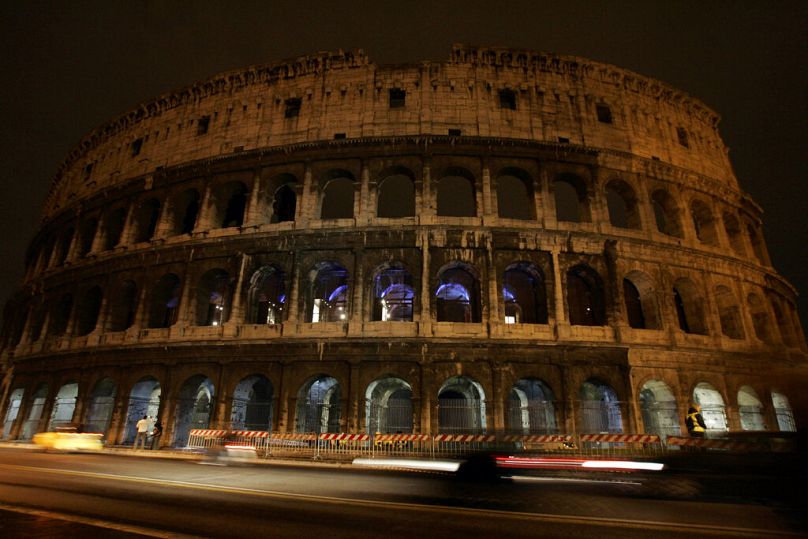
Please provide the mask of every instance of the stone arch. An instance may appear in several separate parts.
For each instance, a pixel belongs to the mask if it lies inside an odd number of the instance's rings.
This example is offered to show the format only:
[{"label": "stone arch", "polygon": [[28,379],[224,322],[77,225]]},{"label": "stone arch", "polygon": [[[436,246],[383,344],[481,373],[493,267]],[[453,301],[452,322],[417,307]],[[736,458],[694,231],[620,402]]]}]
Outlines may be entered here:
[{"label": "stone arch", "polygon": [[437,183],[437,215],[452,217],[473,217],[477,216],[475,178],[471,172],[464,168],[458,167],[449,167],[441,174]]},{"label": "stone arch", "polygon": [[700,382],[695,387],[693,391],[693,401],[700,406],[703,418],[707,427],[707,431],[720,432],[726,432],[728,429],[724,400],[719,391],[708,382]]},{"label": "stone arch", "polygon": [[94,331],[97,325],[100,312],[103,294],[102,290],[100,286],[93,286],[84,293],[77,306],[76,313],[76,334],[80,336],[87,335]]},{"label": "stone arch", "polygon": [[377,202],[377,217],[384,218],[395,218],[410,217],[415,215],[415,176],[409,169],[402,167],[392,167],[383,171],[379,176]]},{"label": "stone arch", "polygon": [[475,434],[484,433],[486,429],[486,410],[485,393],[480,383],[467,376],[455,376],[445,380],[438,393],[438,433],[449,434],[462,433]]},{"label": "stone arch", "polygon": [[597,378],[590,378],[583,383],[579,389],[579,412],[580,420],[579,433],[623,433],[623,422],[621,409],[617,394],[613,387]]},{"label": "stone arch", "polygon": [[73,311],[73,297],[71,293],[66,293],[61,296],[58,302],[54,303],[50,315],[48,325],[48,334],[54,336],[61,336],[67,334],[69,328],[68,326],[71,319],[71,315]]},{"label": "stone arch", "polygon": [[308,281],[309,299],[306,310],[306,321],[311,323],[326,322],[346,322],[350,314],[348,271],[342,266],[334,262],[320,262],[309,272]]},{"label": "stone arch", "polygon": [[199,215],[201,202],[201,197],[199,191],[195,188],[189,188],[175,195],[171,201],[171,209],[169,229],[169,235],[173,236],[185,234],[191,234],[196,226]]},{"label": "stone arch", "polygon": [[578,175],[569,173],[563,173],[555,176],[552,182],[552,188],[555,205],[557,221],[578,222],[591,222],[589,188],[586,181]]},{"label": "stone arch", "polygon": [[737,397],[739,417],[742,430],[747,431],[763,431],[767,430],[764,418],[763,407],[762,403],[758,397],[756,392],[750,385],[744,385],[739,388]]},{"label": "stone arch", "polygon": [[110,211],[104,216],[103,225],[103,250],[110,250],[117,246],[121,241],[125,225],[127,213],[126,208],[119,207]]},{"label": "stone arch", "polygon": [[504,302],[505,318],[505,323],[544,324],[548,322],[547,298],[544,274],[536,265],[528,262],[518,262],[508,266],[503,275],[503,282],[502,293]]},{"label": "stone arch", "polygon": [[157,198],[148,198],[140,203],[136,208],[134,212],[132,225],[133,227],[133,233],[132,242],[139,243],[149,241],[154,238],[159,218],[161,208],[161,204]]},{"label": "stone arch", "polygon": [[409,434],[413,432],[413,418],[412,389],[409,383],[398,377],[390,375],[372,381],[367,387],[365,392],[366,406],[365,420],[367,434],[379,433],[398,433]]},{"label": "stone arch", "polygon": [[767,308],[760,296],[754,293],[750,293],[747,297],[747,305],[752,319],[754,332],[757,339],[767,344],[773,344],[771,326],[769,313]]},{"label": "stone arch", "polygon": [[180,280],[178,276],[172,273],[167,273],[160,277],[152,288],[149,309],[148,328],[162,328],[169,327],[177,322],[180,300]]},{"label": "stone arch", "polygon": [[325,173],[320,183],[320,219],[327,220],[354,218],[354,212],[356,185],[355,177],[347,170],[334,169]]},{"label": "stone arch", "polygon": [[718,285],[715,290],[715,300],[718,310],[722,334],[732,339],[744,339],[744,332],[738,303],[734,294],[728,287],[722,285]]},{"label": "stone arch", "polygon": [[604,189],[610,224],[615,227],[629,229],[641,229],[641,221],[637,196],[633,187],[627,182],[618,178],[609,181],[606,185]]},{"label": "stone arch", "polygon": [[511,388],[508,399],[507,420],[508,431],[514,434],[551,434],[557,432],[555,399],[551,390],[544,381],[534,378],[523,378],[516,381]]},{"label": "stone arch", "polygon": [[626,274],[623,281],[623,296],[626,309],[627,319],[630,327],[638,329],[660,329],[661,325],[654,281],[648,274],[638,270],[633,270]]},{"label": "stone arch", "polygon": [[63,233],[56,247],[57,249],[54,258],[56,266],[62,265],[67,261],[70,254],[70,249],[74,238],[75,232],[74,228],[71,226]]},{"label": "stone arch", "polygon": [[27,440],[31,439],[34,434],[38,432],[47,400],[49,388],[47,383],[42,382],[36,388],[31,397],[27,415],[23,424],[21,432],[20,439]]},{"label": "stone arch", "polygon": [[77,382],[70,381],[63,384],[59,389],[53,401],[52,410],[47,429],[49,431],[72,426],[73,422],[73,417],[77,401],[79,388]]},{"label": "stone arch", "polygon": [[686,333],[705,335],[708,333],[706,324],[704,308],[704,300],[703,295],[692,281],[686,278],[680,278],[674,283],[673,290],[674,302],[678,320],[679,328]]},{"label": "stone arch", "polygon": [[257,269],[251,277],[248,292],[248,303],[247,322],[254,324],[278,324],[283,323],[286,298],[285,283],[285,276],[283,271],[275,265],[266,265]]},{"label": "stone arch", "polygon": [[117,281],[108,299],[109,313],[107,320],[107,331],[114,332],[123,331],[131,327],[134,323],[137,310],[138,296],[138,288],[136,283],[130,279],[123,279]]},{"label": "stone arch", "polygon": [[340,431],[341,400],[340,395],[340,385],[336,379],[328,375],[320,374],[310,379],[302,385],[298,392],[295,422],[295,431],[301,433],[311,432],[319,434]]},{"label": "stone arch", "polygon": [[175,406],[174,431],[174,447],[184,447],[187,443],[191,429],[209,429],[210,421],[214,403],[215,391],[214,385],[210,379],[202,374],[197,374],[188,378],[181,386]]},{"label": "stone arch", "polygon": [[284,222],[295,222],[297,207],[297,201],[301,187],[296,175],[286,172],[270,177],[262,186],[261,191],[262,206],[261,211],[261,220],[272,224]]},{"label": "stone arch", "polygon": [[234,283],[227,272],[220,268],[214,268],[207,271],[200,277],[196,290],[196,307],[195,326],[219,326],[225,323],[229,317],[232,298],[232,290]]},{"label": "stone arch", "polygon": [[768,265],[768,260],[766,254],[762,236],[757,226],[751,223],[747,223],[747,232],[754,256],[758,263],[762,265]]},{"label": "stone arch", "polygon": [[89,217],[82,221],[79,227],[79,245],[78,250],[79,256],[83,257],[87,255],[92,251],[98,227],[98,220],[94,217]]},{"label": "stone arch", "polygon": [[506,167],[497,174],[495,184],[498,216],[502,218],[524,220],[535,220],[535,204],[534,181],[527,172],[519,168]]},{"label": "stone arch", "polygon": [[265,431],[272,431],[272,410],[273,388],[272,384],[268,378],[261,374],[253,374],[242,379],[233,390],[233,399],[231,411],[231,428],[236,430]]},{"label": "stone arch", "polygon": [[136,436],[136,425],[138,421],[144,417],[149,417],[156,418],[160,410],[160,403],[162,391],[161,386],[157,379],[151,376],[147,376],[142,378],[131,387],[127,407],[126,419],[124,425],[123,444],[133,444]]},{"label": "stone arch", "polygon": [[667,384],[661,380],[651,379],[644,383],[640,390],[639,396],[642,419],[645,433],[658,435],[663,439],[667,436],[677,436],[681,434],[681,430],[676,399],[673,393]]},{"label": "stone arch", "polygon": [[605,289],[600,275],[592,268],[582,263],[569,269],[566,274],[566,298],[570,324],[574,325],[597,326],[602,326],[606,325]]},{"label": "stone arch", "polygon": [[217,183],[211,190],[210,201],[212,221],[211,228],[222,228],[241,227],[244,223],[247,201],[249,190],[246,184],[236,180]]},{"label": "stone arch", "polygon": [[708,245],[717,246],[718,240],[714,216],[709,206],[703,201],[695,197],[691,203],[690,211],[693,224],[697,239],[701,242]]},{"label": "stone arch", "polygon": [[97,381],[90,395],[84,423],[84,428],[85,432],[94,432],[106,435],[115,405],[116,385],[114,381],[108,376]]},{"label": "stone arch", "polygon": [[774,390],[771,392],[772,404],[774,409],[778,427],[780,431],[787,432],[796,432],[797,430],[796,424],[791,406],[786,395],[778,390]]},{"label": "stone arch", "polygon": [[770,301],[777,326],[784,344],[789,347],[794,347],[798,345],[795,328],[785,311],[780,297],[776,295],[771,295]]},{"label": "stone arch", "polygon": [[744,242],[739,221],[734,215],[727,211],[725,211],[722,217],[724,228],[728,238],[731,247],[736,254],[743,257],[745,254]]},{"label": "stone arch", "polygon": [[674,197],[667,191],[663,189],[656,189],[651,196],[651,200],[658,232],[682,239],[683,235],[679,206]]},{"label": "stone arch", "polygon": [[5,440],[9,439],[12,430],[19,414],[23,400],[25,389],[21,387],[18,387],[11,391],[9,395],[6,408],[6,412],[3,423],[2,437],[1,439]]},{"label": "stone arch", "polygon": [[481,319],[480,288],[478,274],[474,268],[461,262],[453,262],[440,269],[437,279],[438,285],[435,292],[436,304],[436,317],[438,322],[480,323]]},{"label": "stone arch", "polygon": [[375,270],[373,276],[373,303],[371,317],[372,321],[400,321],[411,322],[413,318],[413,307],[415,296],[412,276],[403,263],[399,262],[391,262],[382,265]]}]

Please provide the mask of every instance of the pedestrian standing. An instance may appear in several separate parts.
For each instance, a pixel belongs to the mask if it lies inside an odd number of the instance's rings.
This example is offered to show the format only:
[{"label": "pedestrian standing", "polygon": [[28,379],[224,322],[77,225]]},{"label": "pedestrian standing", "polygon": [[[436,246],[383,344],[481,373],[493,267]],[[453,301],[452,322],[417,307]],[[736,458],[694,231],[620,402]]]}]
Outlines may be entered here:
[{"label": "pedestrian standing", "polygon": [[149,433],[149,422],[148,418],[145,414],[142,419],[137,422],[136,426],[137,432],[134,444],[133,449],[137,449],[139,445],[144,449],[146,448],[146,443]]},{"label": "pedestrian standing", "polygon": [[158,417],[155,422],[154,426],[152,430],[152,439],[151,448],[152,450],[159,449],[159,441],[163,431],[163,427],[161,422]]},{"label": "pedestrian standing", "polygon": [[704,438],[706,431],[706,425],[701,413],[700,406],[697,404],[689,408],[686,420],[686,426],[690,436],[696,438]]}]

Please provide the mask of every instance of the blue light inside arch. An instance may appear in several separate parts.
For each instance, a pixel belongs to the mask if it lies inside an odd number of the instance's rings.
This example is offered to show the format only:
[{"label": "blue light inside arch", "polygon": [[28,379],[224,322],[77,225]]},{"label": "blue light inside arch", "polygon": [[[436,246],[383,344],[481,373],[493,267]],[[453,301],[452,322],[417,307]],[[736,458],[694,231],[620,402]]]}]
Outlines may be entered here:
[{"label": "blue light inside arch", "polygon": [[436,292],[435,296],[445,300],[456,301],[462,300],[468,302],[470,299],[470,295],[467,289],[461,285],[456,283],[446,283],[439,286]]}]

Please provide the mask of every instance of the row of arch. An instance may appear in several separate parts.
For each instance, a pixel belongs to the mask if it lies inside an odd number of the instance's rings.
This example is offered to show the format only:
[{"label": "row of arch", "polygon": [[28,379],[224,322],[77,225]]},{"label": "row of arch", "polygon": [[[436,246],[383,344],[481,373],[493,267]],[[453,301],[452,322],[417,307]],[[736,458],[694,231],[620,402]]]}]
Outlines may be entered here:
[{"label": "row of arch", "polygon": [[[29,256],[30,274],[121,245],[137,244],[159,238],[186,235],[213,229],[294,221],[305,217],[326,220],[351,219],[359,212],[362,186],[356,173],[345,169],[330,169],[322,172],[309,188],[313,193],[307,207],[299,204],[307,189],[295,174],[287,173],[276,174],[265,180],[247,173],[231,175],[208,183],[197,180],[164,194],[150,194],[127,204],[113,204],[104,211],[89,212],[76,223],[62,227],[62,231],[47,238],[36,252]],[[714,209],[715,204],[701,195],[694,195],[685,204],[669,189],[661,186],[650,189],[646,199],[629,179],[611,178],[598,190],[586,173],[563,172],[554,175],[548,183],[548,197],[552,198],[556,222],[588,223],[601,214],[616,229],[641,229],[647,220],[653,221],[658,232],[677,238],[692,237],[702,244],[715,247],[726,246],[743,259],[751,253],[760,264],[769,265],[769,260],[758,223],[747,217],[740,218],[734,208]],[[371,184],[375,199],[373,217],[395,219],[427,214],[434,208],[435,215],[450,217],[475,217],[483,214],[482,180],[467,168],[452,165],[440,171],[430,188],[434,191],[434,204],[425,204],[428,194],[415,173],[407,167],[395,166],[382,170]],[[538,218],[542,205],[537,173],[507,165],[491,176],[498,218],[533,222]]]},{"label": "row of arch", "polygon": [[[47,299],[17,312],[8,340],[13,347],[26,335],[26,342],[35,342],[47,335],[87,335],[95,331],[118,332],[132,327],[163,328],[176,324],[183,312],[184,323],[193,326],[218,326],[227,322],[275,325],[289,320],[290,289],[295,285],[280,265],[265,264],[245,276],[242,282],[224,268],[214,267],[204,272],[191,286],[184,287],[177,273],[165,273],[145,289],[133,279],[119,279],[107,284],[107,295],[99,283],[83,290],[75,301],[72,291]],[[627,326],[637,329],[663,329],[663,309],[676,315],[669,323],[685,333],[706,335],[710,333],[707,294],[693,280],[683,277],[676,279],[667,295],[647,273],[633,269],[623,276],[620,290],[611,298],[601,274],[588,264],[575,264],[562,275],[563,283],[553,283],[536,263],[521,261],[510,263],[500,276],[496,315],[503,324],[547,324],[551,317],[548,287],[562,286],[565,301],[564,310],[570,325],[609,326],[607,305],[619,302]],[[793,347],[800,346],[799,332],[793,318],[793,307],[786,299],[759,291],[748,291],[741,301],[731,287],[719,283],[710,294],[717,311],[721,334],[731,339],[748,339],[744,321],[748,319],[754,338],[768,344],[781,343]],[[345,322],[352,316],[352,289],[355,284],[348,270],[340,262],[318,262],[301,276],[299,286],[303,312],[296,315],[306,323]],[[480,323],[483,309],[481,273],[474,265],[456,260],[439,268],[427,304],[435,322]],[[367,285],[371,293],[366,316],[368,321],[407,322],[418,320],[419,286],[405,263],[392,261],[375,268]]]},{"label": "row of arch", "polygon": [[[273,431],[276,415],[277,399],[271,381],[262,374],[249,375],[237,382],[231,393],[228,421],[212,424],[212,411],[219,398],[211,378],[198,374],[185,379],[173,403],[171,414],[161,402],[162,389],[158,379],[148,376],[140,379],[131,388],[123,411],[123,427],[118,439],[125,444],[134,442],[136,422],[143,417],[170,417],[173,445],[185,446],[191,429],[226,428],[241,430]],[[45,382],[36,386],[24,407],[25,388],[17,388],[10,392],[3,424],[3,438],[30,439],[36,432],[79,423],[85,431],[107,433],[113,418],[118,388],[109,377],[98,380],[87,397],[83,412],[76,412],[79,394],[79,383],[70,381],[62,384],[52,398],[49,416],[45,417],[49,388]],[[564,404],[557,399],[547,383],[537,378],[521,378],[510,387],[504,405],[506,431],[517,434],[548,434],[562,432]],[[401,377],[390,375],[373,380],[364,390],[364,430],[369,433],[411,433],[420,430],[415,421],[412,386]],[[436,395],[437,421],[439,433],[482,433],[492,430],[487,419],[486,404],[489,400],[482,385],[469,376],[451,376],[443,382]],[[340,382],[330,375],[322,374],[308,379],[296,392],[293,431],[301,433],[341,432],[344,397]],[[619,401],[615,389],[599,378],[588,378],[578,389],[575,402],[576,430],[580,433],[623,433],[627,403]],[[682,406],[664,381],[651,379],[645,382],[639,393],[639,408],[645,433],[664,436],[681,434]],[[763,403],[750,385],[739,387],[736,400],[741,429],[747,431],[796,431],[796,426],[788,398],[779,391],[771,391],[771,407],[774,412],[774,425],[766,416]],[[709,434],[728,431],[727,410],[721,393],[706,381],[694,386],[691,402],[700,404]]]}]

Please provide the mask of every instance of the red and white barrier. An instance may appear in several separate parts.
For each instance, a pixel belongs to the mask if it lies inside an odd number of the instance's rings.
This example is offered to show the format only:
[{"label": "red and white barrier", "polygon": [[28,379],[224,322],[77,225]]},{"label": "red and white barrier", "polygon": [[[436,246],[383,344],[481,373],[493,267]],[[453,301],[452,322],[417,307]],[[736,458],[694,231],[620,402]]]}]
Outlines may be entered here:
[{"label": "red and white barrier", "polygon": [[579,436],[581,442],[597,442],[620,443],[651,443],[658,444],[662,441],[658,435],[636,434],[583,434]]}]

